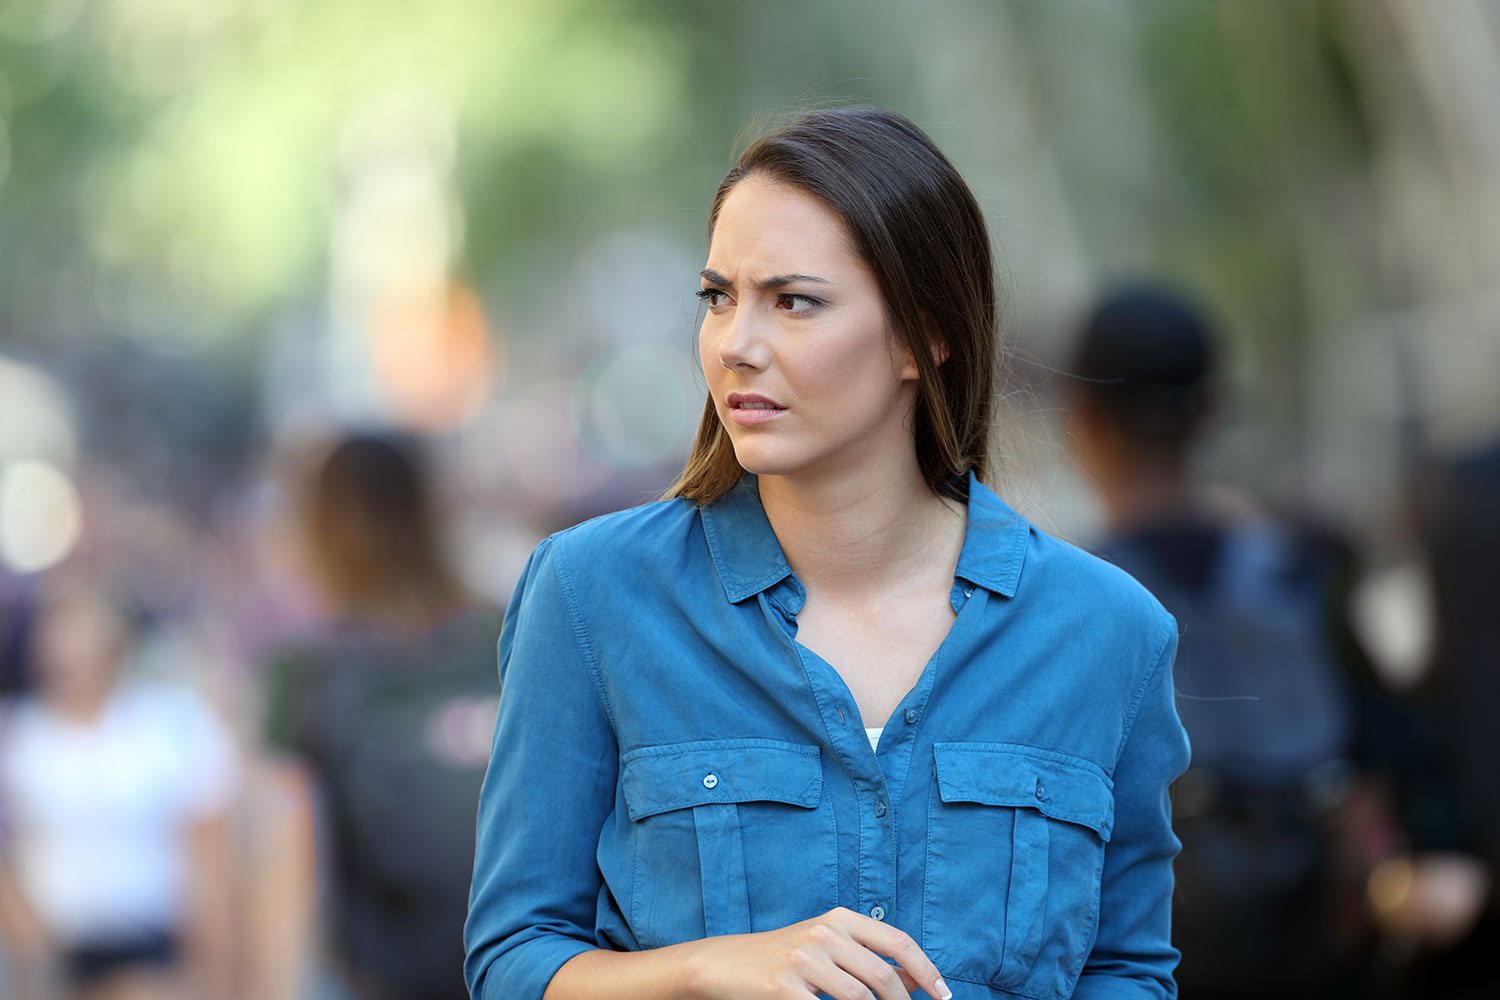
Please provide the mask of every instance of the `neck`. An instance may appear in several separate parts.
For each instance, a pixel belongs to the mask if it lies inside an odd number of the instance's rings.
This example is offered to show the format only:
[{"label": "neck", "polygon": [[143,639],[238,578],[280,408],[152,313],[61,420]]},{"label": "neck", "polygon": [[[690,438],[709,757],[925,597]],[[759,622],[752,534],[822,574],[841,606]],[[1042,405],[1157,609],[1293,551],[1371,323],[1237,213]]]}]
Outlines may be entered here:
[{"label": "neck", "polygon": [[918,567],[930,567],[941,555],[947,572],[955,566],[962,543],[965,514],[963,506],[935,495],[922,477],[913,455],[909,466],[857,470],[835,478],[812,481],[792,477],[764,476],[759,479],[760,499],[790,567],[809,590],[854,594],[885,589],[891,582],[911,579]]},{"label": "neck", "polygon": [[94,722],[100,717],[108,703],[112,692],[112,688],[100,688],[96,689],[53,691],[44,694],[44,698],[57,715],[77,725],[86,725]]},{"label": "neck", "polygon": [[1145,522],[1161,518],[1165,513],[1182,510],[1192,503],[1186,475],[1181,463],[1140,459],[1116,469],[1111,482],[1102,482],[1110,529],[1114,533],[1123,533],[1133,529]]}]

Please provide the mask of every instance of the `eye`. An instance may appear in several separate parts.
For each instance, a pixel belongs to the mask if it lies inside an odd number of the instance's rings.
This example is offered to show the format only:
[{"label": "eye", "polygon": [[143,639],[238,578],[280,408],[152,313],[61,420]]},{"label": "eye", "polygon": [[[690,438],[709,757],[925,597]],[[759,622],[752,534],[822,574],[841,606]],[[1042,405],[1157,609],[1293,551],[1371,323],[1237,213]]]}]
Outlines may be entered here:
[{"label": "eye", "polygon": [[804,314],[813,311],[823,304],[820,300],[810,296],[787,293],[781,293],[776,298],[775,307],[794,315]]},{"label": "eye", "polygon": [[711,309],[716,309],[731,304],[732,300],[726,291],[720,288],[708,287],[696,292],[697,297]]}]

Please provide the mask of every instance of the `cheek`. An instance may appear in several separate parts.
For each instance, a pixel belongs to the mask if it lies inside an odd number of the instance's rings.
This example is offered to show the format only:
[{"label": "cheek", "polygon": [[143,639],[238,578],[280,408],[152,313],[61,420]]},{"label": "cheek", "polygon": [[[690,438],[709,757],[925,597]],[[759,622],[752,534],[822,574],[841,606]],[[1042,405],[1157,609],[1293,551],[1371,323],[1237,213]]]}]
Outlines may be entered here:
[{"label": "cheek", "polygon": [[823,396],[836,397],[856,395],[877,398],[899,387],[899,378],[885,335],[866,328],[847,331],[846,335],[823,338],[816,345],[801,353],[794,367],[802,376],[801,381],[810,389],[816,388]]},{"label": "cheek", "polygon": [[709,324],[705,321],[700,327],[696,341],[696,346],[700,367],[710,387],[713,388],[719,376],[725,371],[718,359],[715,343],[710,331]]}]

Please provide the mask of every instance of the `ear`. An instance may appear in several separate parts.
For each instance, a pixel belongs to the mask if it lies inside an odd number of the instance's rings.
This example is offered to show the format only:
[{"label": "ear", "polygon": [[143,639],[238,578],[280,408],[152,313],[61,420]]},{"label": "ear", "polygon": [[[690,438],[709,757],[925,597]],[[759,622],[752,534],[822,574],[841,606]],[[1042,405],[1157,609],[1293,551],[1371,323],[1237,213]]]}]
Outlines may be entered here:
[{"label": "ear", "polygon": [[933,361],[935,365],[940,366],[945,363],[950,354],[949,346],[946,338],[931,315],[924,312],[923,317],[923,331],[930,348]]},{"label": "ear", "polygon": [[[923,335],[929,347],[934,364],[940,367],[948,358],[950,352],[946,341],[931,316],[923,312]],[[914,380],[919,377],[918,369],[910,349],[902,344],[902,362],[900,372],[902,379]]]}]

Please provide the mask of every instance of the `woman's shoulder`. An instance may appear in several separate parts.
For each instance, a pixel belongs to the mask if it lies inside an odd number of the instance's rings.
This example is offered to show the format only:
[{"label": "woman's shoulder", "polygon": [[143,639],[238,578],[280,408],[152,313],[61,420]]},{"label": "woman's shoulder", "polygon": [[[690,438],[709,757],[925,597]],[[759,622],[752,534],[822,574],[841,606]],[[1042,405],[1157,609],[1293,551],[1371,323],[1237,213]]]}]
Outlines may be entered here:
[{"label": "woman's shoulder", "polygon": [[1049,532],[1000,502],[995,501],[1026,530],[1020,569],[1016,579],[1015,600],[1028,605],[1045,607],[1066,618],[1088,626],[1092,631],[1120,637],[1136,636],[1154,648],[1164,645],[1167,634],[1175,629],[1175,621],[1149,590],[1124,570],[1074,542]]},{"label": "woman's shoulder", "polygon": [[970,523],[986,530],[971,531],[971,539],[990,549],[1014,549],[1011,559],[1016,596],[1053,597],[1067,591],[1075,601],[1092,609],[1107,610],[1130,616],[1163,619],[1167,613],[1149,591],[1126,571],[1079,545],[1038,525],[1036,521],[1023,515],[984,484],[974,483],[970,506]]},{"label": "woman's shoulder", "polygon": [[601,515],[559,531],[543,540],[537,553],[555,559],[564,559],[571,565],[587,565],[633,563],[643,558],[657,560],[681,550],[701,530],[698,526],[698,505],[686,500],[677,498],[655,501]]}]

